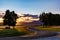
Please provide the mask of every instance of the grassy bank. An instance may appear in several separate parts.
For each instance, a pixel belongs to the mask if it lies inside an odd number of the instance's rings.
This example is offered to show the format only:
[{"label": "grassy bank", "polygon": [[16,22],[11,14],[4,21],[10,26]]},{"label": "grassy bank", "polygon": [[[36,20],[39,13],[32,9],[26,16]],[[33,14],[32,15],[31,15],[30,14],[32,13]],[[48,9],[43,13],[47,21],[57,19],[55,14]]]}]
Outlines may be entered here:
[{"label": "grassy bank", "polygon": [[16,36],[25,35],[27,33],[20,31],[22,32],[15,30],[17,29],[2,29],[4,30],[0,30],[0,37],[5,37],[12,36]]},{"label": "grassy bank", "polygon": [[52,28],[46,27],[48,28],[44,28],[40,26],[39,27],[35,27],[35,29],[40,30],[51,31],[55,31],[60,32],[60,28]]},{"label": "grassy bank", "polygon": [[15,26],[15,30],[14,31],[12,25],[10,28],[12,29],[5,29],[5,26],[0,26],[0,37],[2,37],[3,35],[3,37],[7,35],[8,36],[15,36],[26,35],[34,34],[34,32],[30,32],[28,29],[28,27],[22,26]]}]

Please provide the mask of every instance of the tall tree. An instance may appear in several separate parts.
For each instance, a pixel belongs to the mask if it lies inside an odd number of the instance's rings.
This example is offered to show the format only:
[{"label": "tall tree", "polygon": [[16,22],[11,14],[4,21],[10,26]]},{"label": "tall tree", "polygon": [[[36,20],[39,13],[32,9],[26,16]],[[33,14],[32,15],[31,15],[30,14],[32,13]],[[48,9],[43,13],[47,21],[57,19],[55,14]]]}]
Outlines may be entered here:
[{"label": "tall tree", "polygon": [[13,11],[11,13],[11,18],[9,19],[13,20],[11,22],[12,27],[13,25],[13,30],[15,28],[16,22],[17,17],[18,18],[17,14]]},{"label": "tall tree", "polygon": [[6,10],[5,16],[3,17],[4,19],[4,25],[8,25],[10,29],[10,26],[13,26],[13,30],[16,23],[16,19],[18,18],[17,13],[16,15],[14,11],[10,12],[9,10]]},{"label": "tall tree", "polygon": [[10,20],[8,20],[10,16],[10,11],[8,10],[7,9],[3,18],[4,18],[3,22],[4,20],[3,24],[6,25],[8,25],[9,27],[10,29],[10,26],[8,24],[9,22],[8,21]]}]

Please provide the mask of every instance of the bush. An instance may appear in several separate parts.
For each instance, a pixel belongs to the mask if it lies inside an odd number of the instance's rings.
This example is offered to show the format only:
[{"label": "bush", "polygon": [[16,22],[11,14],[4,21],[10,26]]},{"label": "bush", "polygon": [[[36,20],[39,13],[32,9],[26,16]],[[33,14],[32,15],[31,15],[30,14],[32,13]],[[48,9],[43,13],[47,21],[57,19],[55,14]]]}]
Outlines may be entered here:
[{"label": "bush", "polygon": [[4,37],[11,36],[16,36],[25,35],[27,33],[23,32],[20,32],[15,29],[3,29],[5,30],[0,30],[0,37]]}]

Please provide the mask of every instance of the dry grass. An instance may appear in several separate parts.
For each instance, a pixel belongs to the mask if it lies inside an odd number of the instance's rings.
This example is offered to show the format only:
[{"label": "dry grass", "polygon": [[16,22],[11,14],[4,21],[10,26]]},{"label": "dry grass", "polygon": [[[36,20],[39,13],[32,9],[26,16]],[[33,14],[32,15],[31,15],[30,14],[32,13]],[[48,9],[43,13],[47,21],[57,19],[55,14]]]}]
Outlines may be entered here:
[{"label": "dry grass", "polygon": [[56,31],[60,32],[60,27],[55,26],[55,27],[53,26],[49,27],[51,26],[47,26],[47,28],[44,28],[40,26],[39,27],[35,27],[35,29],[40,30],[51,31]]}]

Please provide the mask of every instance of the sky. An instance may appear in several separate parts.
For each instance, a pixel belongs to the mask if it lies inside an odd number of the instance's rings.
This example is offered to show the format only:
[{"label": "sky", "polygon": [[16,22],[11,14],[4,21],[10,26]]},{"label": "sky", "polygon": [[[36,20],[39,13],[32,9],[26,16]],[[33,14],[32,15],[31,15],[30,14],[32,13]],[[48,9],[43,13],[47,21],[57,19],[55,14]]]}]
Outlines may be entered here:
[{"label": "sky", "polygon": [[6,11],[8,9],[12,11],[14,10],[16,13],[21,14],[29,14],[38,15],[43,12],[49,12],[56,13],[60,13],[60,0],[0,0],[0,11]]}]

